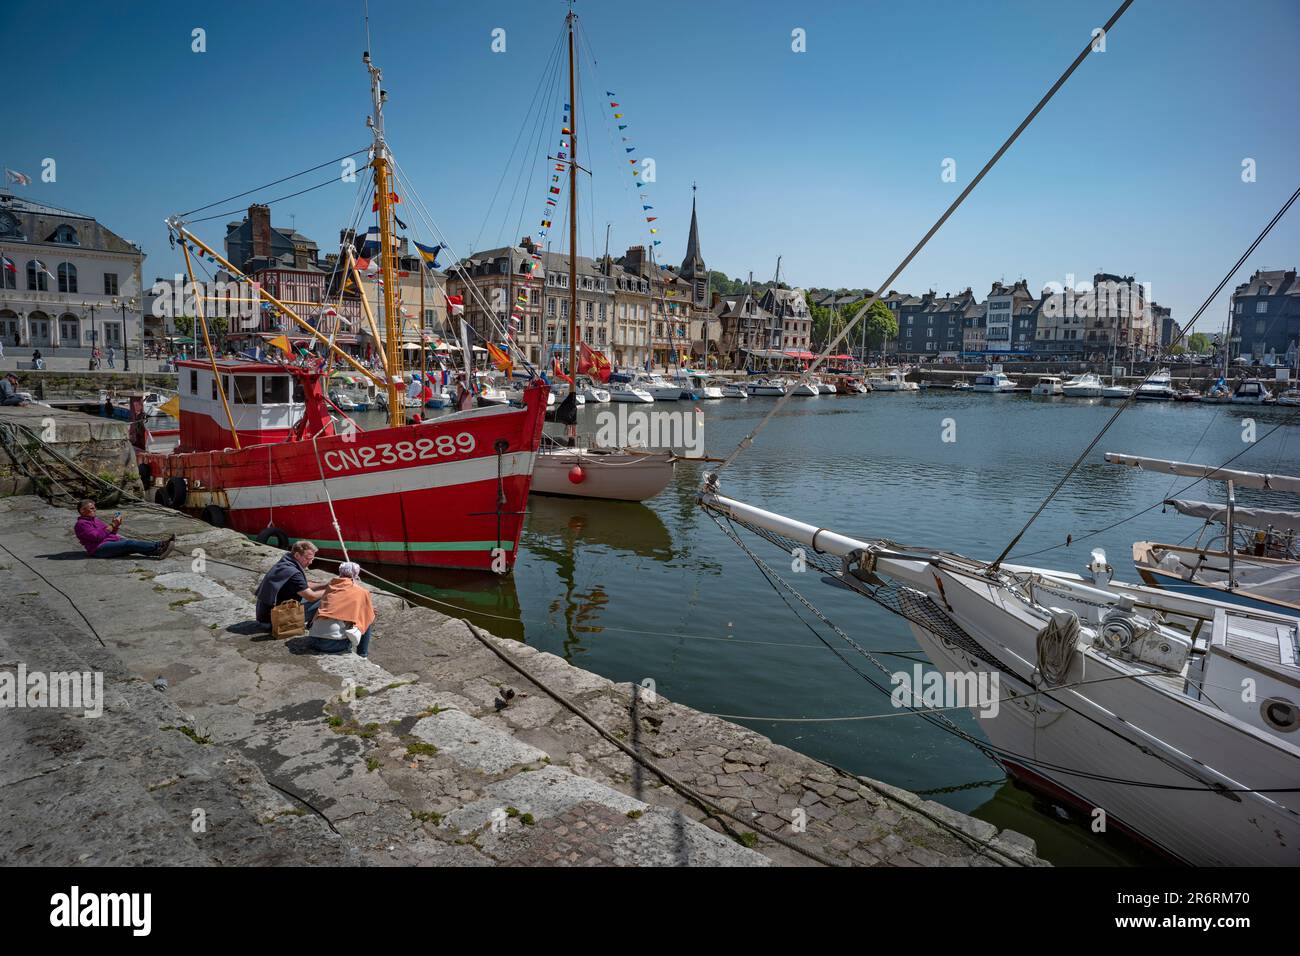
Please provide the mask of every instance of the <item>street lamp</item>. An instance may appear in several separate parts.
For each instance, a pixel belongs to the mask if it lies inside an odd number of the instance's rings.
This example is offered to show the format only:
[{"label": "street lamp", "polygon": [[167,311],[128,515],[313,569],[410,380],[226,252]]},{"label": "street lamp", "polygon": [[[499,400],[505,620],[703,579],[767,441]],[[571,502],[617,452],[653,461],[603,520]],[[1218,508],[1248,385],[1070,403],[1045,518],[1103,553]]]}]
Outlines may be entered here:
[{"label": "street lamp", "polygon": [[[122,330],[123,352],[124,363],[123,370],[130,371],[129,358],[129,338],[127,330],[128,321],[126,314],[127,300],[119,300],[119,304],[122,317]],[[143,332],[142,334],[141,344],[142,352],[141,360],[143,363]],[[131,304],[133,309],[135,308],[135,300],[131,300]]]},{"label": "street lamp", "polygon": [[89,368],[94,371],[94,351],[97,346],[97,330],[95,316],[95,305],[93,302],[84,305],[90,309],[92,324],[91,338],[92,346],[91,358],[88,360]]}]

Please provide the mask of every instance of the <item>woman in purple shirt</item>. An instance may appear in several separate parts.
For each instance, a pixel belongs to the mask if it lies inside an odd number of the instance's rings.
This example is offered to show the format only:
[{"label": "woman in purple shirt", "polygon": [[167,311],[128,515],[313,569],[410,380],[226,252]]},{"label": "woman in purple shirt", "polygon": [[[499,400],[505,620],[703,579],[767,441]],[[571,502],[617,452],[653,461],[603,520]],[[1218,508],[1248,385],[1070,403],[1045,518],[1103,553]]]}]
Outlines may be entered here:
[{"label": "woman in purple shirt", "polygon": [[91,557],[109,558],[127,555],[146,555],[164,558],[173,550],[174,534],[160,541],[146,541],[126,539],[116,533],[121,525],[121,516],[114,516],[110,527],[96,517],[96,505],[93,500],[83,499],[78,506],[79,517],[74,528],[77,538]]}]

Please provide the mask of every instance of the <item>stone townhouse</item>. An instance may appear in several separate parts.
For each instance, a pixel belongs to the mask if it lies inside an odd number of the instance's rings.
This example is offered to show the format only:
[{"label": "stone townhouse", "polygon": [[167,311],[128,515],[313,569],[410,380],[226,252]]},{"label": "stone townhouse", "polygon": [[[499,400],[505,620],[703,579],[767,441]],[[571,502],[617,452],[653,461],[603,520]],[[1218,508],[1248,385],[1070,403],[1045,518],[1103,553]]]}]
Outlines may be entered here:
[{"label": "stone townhouse", "polygon": [[1230,301],[1229,354],[1231,358],[1246,357],[1259,361],[1268,355],[1281,356],[1294,356],[1300,344],[1300,287],[1295,269],[1283,270],[1256,271],[1249,280],[1236,287]]},{"label": "stone townhouse", "polygon": [[145,256],[138,245],[117,235],[91,216],[16,196],[10,190],[0,190],[0,251],[12,266],[0,266],[0,333],[7,348],[22,347],[40,349],[46,354],[61,347],[88,350],[96,345],[121,350],[139,348],[144,337],[142,267]]}]

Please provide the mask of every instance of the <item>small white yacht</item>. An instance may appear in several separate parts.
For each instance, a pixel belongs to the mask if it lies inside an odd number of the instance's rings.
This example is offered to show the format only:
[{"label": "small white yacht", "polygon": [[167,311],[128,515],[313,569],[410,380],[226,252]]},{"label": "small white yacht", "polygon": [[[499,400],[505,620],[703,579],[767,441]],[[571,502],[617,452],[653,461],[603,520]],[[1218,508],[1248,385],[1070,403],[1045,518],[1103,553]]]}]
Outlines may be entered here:
[{"label": "small white yacht", "polygon": [[992,393],[1004,393],[1013,391],[1016,387],[1014,382],[1004,373],[1000,371],[978,375],[974,381],[973,390],[977,392]]},{"label": "small white yacht", "polygon": [[749,395],[754,396],[782,396],[787,394],[788,386],[783,380],[758,378],[749,382],[747,386]]},{"label": "small white yacht", "polygon": [[748,398],[748,392],[744,383],[725,380],[716,380],[716,383],[719,388],[724,398],[737,398],[744,399]]},{"label": "small white yacht", "polygon": [[611,381],[608,385],[608,391],[611,401],[617,403],[654,403],[655,399],[649,391],[631,382],[615,382]]},{"label": "small white yacht", "polygon": [[1137,400],[1158,401],[1166,401],[1173,400],[1177,395],[1177,390],[1171,386],[1171,375],[1168,369],[1160,369],[1139,386],[1136,395]]},{"label": "small white yacht", "polygon": [[580,376],[577,382],[580,396],[589,404],[605,404],[611,401],[610,391],[599,385],[588,377]]},{"label": "small white yacht", "polygon": [[873,391],[919,391],[919,385],[914,382],[909,382],[902,371],[895,369],[889,369],[870,376],[867,381]]},{"label": "small white yacht", "polygon": [[1061,393],[1067,397],[1097,398],[1103,396],[1104,387],[1099,377],[1093,373],[1085,373],[1074,377],[1063,383]]},{"label": "small white yacht", "polygon": [[1031,390],[1031,394],[1038,396],[1060,396],[1064,394],[1062,381],[1059,377],[1051,376],[1041,376]]},{"label": "small white yacht", "polygon": [[821,394],[818,384],[808,379],[800,379],[790,384],[789,389],[789,394],[796,396],[816,397]]},{"label": "small white yacht", "polygon": [[657,401],[667,400],[672,401],[680,400],[683,396],[683,389],[681,385],[675,384],[658,374],[642,374],[633,379],[633,385],[646,391]]}]

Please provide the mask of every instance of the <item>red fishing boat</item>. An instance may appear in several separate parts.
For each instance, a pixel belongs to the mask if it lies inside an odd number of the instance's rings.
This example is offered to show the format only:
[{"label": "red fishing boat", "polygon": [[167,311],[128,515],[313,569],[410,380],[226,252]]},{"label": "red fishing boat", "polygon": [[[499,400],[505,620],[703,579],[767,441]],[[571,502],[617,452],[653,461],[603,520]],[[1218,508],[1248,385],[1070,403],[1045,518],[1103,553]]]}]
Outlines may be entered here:
[{"label": "red fishing boat", "polygon": [[[138,451],[142,477],[160,502],[286,548],[292,539],[311,539],[324,554],[373,563],[507,571],[513,568],[546,409],[547,387],[539,381],[526,388],[519,403],[463,410],[434,420],[406,419],[395,225],[405,229],[392,210],[399,200],[392,158],[384,136],[382,75],[366,53],[362,58],[371,76],[371,180],[358,183],[368,199],[372,195],[378,241],[362,255],[379,259],[383,334],[364,297],[359,300],[374,338],[385,346],[373,370],[336,345],[337,311],[311,302],[322,311],[312,323],[267,290],[190,231],[180,215],[167,220],[173,242],[180,248],[195,290],[195,262],[210,261],[256,291],[264,314],[283,317],[311,339],[319,354],[295,359],[286,336],[278,336],[283,362],[212,358],[178,362],[179,441],[172,453]],[[363,431],[328,401],[324,384],[335,364],[348,366],[388,394],[389,426]],[[364,283],[351,244],[344,244],[339,262],[359,297]],[[201,293],[188,303],[209,356],[215,356]]]},{"label": "red fishing boat", "polygon": [[[172,453],[142,452],[137,454],[159,502],[281,546],[300,538],[314,541],[325,555],[342,556],[340,537],[352,558],[364,562],[506,571],[513,567],[546,407],[547,388],[539,382],[526,389],[523,407],[503,405],[478,408],[411,425],[364,430],[334,419],[323,388],[323,371],[299,366],[232,360],[178,362],[180,400],[179,443]],[[230,419],[240,447],[233,447]]]}]

